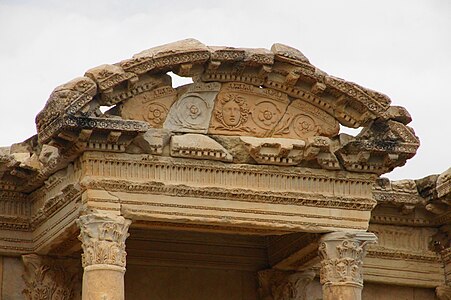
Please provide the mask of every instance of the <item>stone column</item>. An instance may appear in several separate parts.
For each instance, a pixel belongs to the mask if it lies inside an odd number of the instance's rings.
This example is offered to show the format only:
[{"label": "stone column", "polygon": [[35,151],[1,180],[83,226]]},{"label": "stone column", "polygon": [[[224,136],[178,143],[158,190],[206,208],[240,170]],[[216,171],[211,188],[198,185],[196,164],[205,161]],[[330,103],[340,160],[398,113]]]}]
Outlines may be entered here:
[{"label": "stone column", "polygon": [[302,300],[306,299],[306,287],[311,282],[315,275],[313,271],[296,272],[294,271],[283,271],[272,269],[265,270],[258,273],[259,285],[259,294],[261,300]]},{"label": "stone column", "polygon": [[377,238],[373,233],[363,232],[334,232],[324,235],[321,239],[319,249],[319,255],[321,259],[321,264],[320,279],[323,286],[323,300],[360,300],[363,286],[363,278],[362,273],[363,259],[365,255],[365,249],[368,244],[376,243]]},{"label": "stone column", "polygon": [[77,223],[80,228],[80,233],[79,238],[82,243],[83,252],[82,257],[82,264],[84,269],[82,291],[82,300],[124,300],[124,278],[126,262],[125,240],[128,236],[128,229],[131,221],[119,216],[113,214],[94,212],[80,217]]},{"label": "stone column", "polygon": [[23,255],[22,258],[24,265],[24,272],[23,277],[26,287],[23,291],[25,298],[29,300],[77,300],[81,299],[80,290],[81,268],[80,263],[77,259],[54,258],[32,254],[27,255]]}]

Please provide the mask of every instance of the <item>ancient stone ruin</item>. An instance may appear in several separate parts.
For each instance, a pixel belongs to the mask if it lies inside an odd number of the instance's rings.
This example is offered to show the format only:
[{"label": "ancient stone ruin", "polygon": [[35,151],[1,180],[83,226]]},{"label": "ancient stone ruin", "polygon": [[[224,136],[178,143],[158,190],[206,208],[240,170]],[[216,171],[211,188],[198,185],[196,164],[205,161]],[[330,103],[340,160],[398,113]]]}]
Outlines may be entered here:
[{"label": "ancient stone ruin", "polygon": [[[118,63],[89,69],[84,75],[56,88],[36,118],[37,135],[0,151],[0,294],[4,299],[90,299],[241,300],[362,299],[451,299],[450,236],[451,170],[419,180],[390,181],[380,176],[402,165],[416,154],[420,142],[409,124],[411,117],[404,107],[394,106],[386,95],[330,75],[312,65],[300,51],[281,44],[274,44],[270,50],[206,46],[193,38],[146,50]],[[176,87],[171,82],[171,73],[192,79],[192,83]],[[359,128],[361,132],[354,136],[341,132],[342,127]]]}]

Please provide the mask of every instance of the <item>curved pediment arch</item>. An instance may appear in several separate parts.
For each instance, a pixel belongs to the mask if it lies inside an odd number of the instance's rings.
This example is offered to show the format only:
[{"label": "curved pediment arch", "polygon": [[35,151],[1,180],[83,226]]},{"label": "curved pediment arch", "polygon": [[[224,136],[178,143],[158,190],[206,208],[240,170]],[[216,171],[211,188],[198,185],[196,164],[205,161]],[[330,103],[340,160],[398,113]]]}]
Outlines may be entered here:
[{"label": "curved pediment arch", "polygon": [[[120,62],[90,69],[84,75],[58,87],[53,91],[43,110],[36,117],[38,139],[34,141],[38,157],[44,145],[56,147],[63,157],[40,170],[33,180],[38,182],[86,150],[138,153],[223,161],[229,163],[242,163],[297,166],[330,170],[382,174],[402,165],[416,153],[419,142],[412,129],[406,126],[412,119],[404,108],[390,105],[391,101],[387,96],[328,74],[318,69],[298,50],[282,44],[274,44],[270,50],[206,46],[193,38],[146,50]],[[193,83],[174,88],[169,72],[192,79]],[[340,125],[355,128],[363,127],[361,133],[354,137],[339,132]],[[101,106],[110,108],[105,114],[100,111]],[[21,164],[7,163],[19,169]],[[33,173],[32,162],[27,171]]]}]

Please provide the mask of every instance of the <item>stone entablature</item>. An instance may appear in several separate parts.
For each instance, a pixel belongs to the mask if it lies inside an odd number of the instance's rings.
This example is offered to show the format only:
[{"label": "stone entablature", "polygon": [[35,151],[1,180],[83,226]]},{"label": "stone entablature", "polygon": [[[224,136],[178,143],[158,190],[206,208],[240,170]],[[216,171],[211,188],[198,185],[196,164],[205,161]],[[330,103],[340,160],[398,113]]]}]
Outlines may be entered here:
[{"label": "stone entablature", "polygon": [[[144,230],[155,229],[242,234],[248,234],[271,239],[267,247],[269,269],[260,273],[260,293],[264,299],[303,299],[314,269],[320,276],[329,298],[334,300],[335,286],[347,286],[354,300],[360,298],[363,268],[372,282],[393,283],[390,278],[397,277],[396,284],[439,288],[440,294],[448,289],[449,265],[450,171],[420,180],[390,182],[377,177],[402,165],[415,154],[420,142],[408,124],[412,119],[404,108],[390,105],[390,99],[382,94],[329,75],[312,65],[300,51],[277,43],[269,50],[206,46],[195,40],[189,39],[144,51],[125,61],[88,70],[86,74],[56,88],[36,119],[37,135],[21,143],[0,149],[0,254],[17,255],[31,253],[65,255],[83,251],[84,295],[124,299],[125,245],[128,228]],[[193,83],[173,88],[169,72],[192,78]],[[340,133],[340,126],[363,129],[356,137]],[[298,234],[287,249],[277,248],[277,242],[288,241]],[[404,272],[401,277],[393,266],[393,260],[399,260]],[[365,246],[375,240],[374,233],[379,237],[380,245]],[[97,290],[92,280],[110,288]],[[422,278],[412,278],[417,272],[423,272]],[[445,272],[440,268],[445,261]]]},{"label": "stone entablature", "polygon": [[[214,149],[223,147],[226,151],[199,156],[197,152],[208,152],[212,149],[191,149],[178,145],[170,154],[181,153],[187,157],[206,159],[228,157],[227,161],[241,163],[240,158],[232,154],[234,148],[245,147],[252,157],[247,163],[307,166],[313,168],[379,174],[389,171],[414,155],[419,143],[411,128],[405,126],[411,119],[405,109],[390,105],[389,97],[329,75],[314,67],[298,50],[279,44],[273,45],[272,50],[208,47],[195,40],[185,40],[145,51],[115,65],[104,65],[87,71],[84,77],[77,78],[55,89],[44,108],[36,118],[38,135],[21,144],[0,150],[0,183],[2,188],[29,192],[37,188],[53,173],[67,165],[83,152],[89,150],[114,152],[137,151],[168,156],[167,152],[159,152],[172,134],[196,133],[212,136],[218,144]],[[156,147],[128,147],[134,139],[138,140],[150,129],[161,129],[169,134],[169,138],[154,142]],[[172,87],[170,77],[165,73],[170,71],[185,77],[193,78],[194,83],[176,88]],[[354,128],[363,127],[362,132],[355,137],[339,133],[339,124]],[[265,140],[236,142],[238,135],[265,138]],[[100,106],[112,107],[105,114],[99,110]],[[222,139],[213,136],[232,137]]]}]

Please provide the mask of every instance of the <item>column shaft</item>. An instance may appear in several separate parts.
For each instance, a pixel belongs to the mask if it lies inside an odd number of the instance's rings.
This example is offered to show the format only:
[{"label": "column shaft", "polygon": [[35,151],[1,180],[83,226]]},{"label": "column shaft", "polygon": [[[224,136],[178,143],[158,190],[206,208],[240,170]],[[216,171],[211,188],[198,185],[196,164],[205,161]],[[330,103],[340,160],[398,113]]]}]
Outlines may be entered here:
[{"label": "column shaft", "polygon": [[82,294],[82,300],[124,300],[125,296],[124,287],[124,278],[126,262],[125,241],[128,236],[128,228],[131,222],[120,216],[104,213],[95,212],[80,217],[77,223],[80,228],[80,234],[79,238],[82,242],[83,253],[82,256],[82,263],[84,268]]}]

